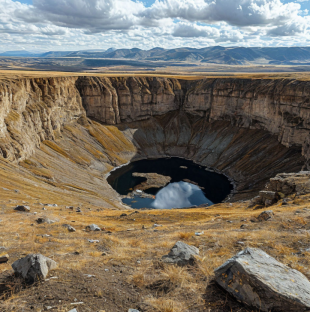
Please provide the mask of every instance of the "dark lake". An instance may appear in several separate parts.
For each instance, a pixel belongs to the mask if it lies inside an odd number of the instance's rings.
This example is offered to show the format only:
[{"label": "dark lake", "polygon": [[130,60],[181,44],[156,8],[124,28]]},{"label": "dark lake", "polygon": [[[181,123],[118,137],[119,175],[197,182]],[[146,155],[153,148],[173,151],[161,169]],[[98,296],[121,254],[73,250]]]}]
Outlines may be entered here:
[{"label": "dark lake", "polygon": [[121,195],[127,195],[147,179],[143,177],[134,177],[132,173],[156,173],[163,176],[167,176],[171,178],[171,182],[162,187],[145,189],[144,193],[151,195],[146,198],[140,196],[141,191],[137,190],[130,197],[122,199],[124,203],[136,209],[147,208],[161,209],[182,208],[197,206],[204,204],[210,205],[222,202],[231,193],[233,186],[226,176],[214,172],[208,171],[205,167],[198,165],[191,161],[179,158],[160,158],[162,159],[136,161],[112,171],[107,179],[108,183]]}]

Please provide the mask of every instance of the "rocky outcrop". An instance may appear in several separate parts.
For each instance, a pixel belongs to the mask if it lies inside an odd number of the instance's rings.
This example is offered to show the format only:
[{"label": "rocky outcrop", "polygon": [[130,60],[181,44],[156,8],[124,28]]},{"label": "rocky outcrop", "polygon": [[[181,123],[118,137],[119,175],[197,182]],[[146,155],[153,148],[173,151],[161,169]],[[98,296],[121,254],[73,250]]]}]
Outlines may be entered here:
[{"label": "rocky outcrop", "polygon": [[215,276],[216,282],[238,300],[250,306],[266,312],[271,311],[310,311],[310,283],[306,277],[301,273],[284,265],[268,255],[263,250],[248,248],[229,260],[215,271]]},{"label": "rocky outcrop", "polygon": [[278,174],[273,178],[271,178],[269,183],[266,186],[266,190],[259,192],[259,196],[256,197],[251,200],[249,207],[254,207],[257,205],[263,205],[267,207],[272,205],[287,196],[295,194],[298,195],[304,195],[310,193],[310,171],[302,171],[297,173],[284,173]]},{"label": "rocky outcrop", "polygon": [[171,181],[171,177],[162,175],[155,173],[141,173],[135,172],[131,175],[134,177],[146,178],[145,179],[147,180],[138,185],[133,189],[137,190],[141,190],[143,191],[152,188],[159,188],[157,189],[164,187]]},{"label": "rocky outcrop", "polygon": [[310,193],[310,171],[303,171],[298,173],[285,173],[279,174],[275,177],[270,179],[270,184],[268,185],[268,189],[274,192],[278,192],[281,196],[285,196],[297,193],[299,195],[304,195]]}]

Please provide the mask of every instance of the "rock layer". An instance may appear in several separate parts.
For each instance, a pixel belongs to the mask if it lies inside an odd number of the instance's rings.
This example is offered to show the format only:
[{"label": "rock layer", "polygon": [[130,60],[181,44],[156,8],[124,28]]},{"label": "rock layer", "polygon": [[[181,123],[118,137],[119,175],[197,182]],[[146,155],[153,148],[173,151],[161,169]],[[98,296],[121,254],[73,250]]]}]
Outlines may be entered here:
[{"label": "rock layer", "polygon": [[88,116],[109,124],[116,124],[147,119],[152,116],[165,114],[171,111],[182,110],[190,114],[203,117],[209,122],[221,120],[229,121],[234,126],[252,129],[263,129],[278,137],[279,142],[287,147],[298,146],[303,149],[303,154],[309,159],[310,103],[310,82],[291,80],[259,80],[226,78],[228,79],[206,79],[193,82],[173,79],[161,78],[97,78],[83,77],[78,79],[77,84],[83,99],[83,104],[86,109]]},{"label": "rock layer", "polygon": [[25,159],[34,153],[35,148],[39,147],[41,142],[45,140],[55,140],[57,134],[65,123],[70,122],[85,114],[82,105],[82,101],[78,91],[75,86],[76,78],[44,78],[40,79],[18,79],[10,81],[0,81],[0,156],[11,161]]}]

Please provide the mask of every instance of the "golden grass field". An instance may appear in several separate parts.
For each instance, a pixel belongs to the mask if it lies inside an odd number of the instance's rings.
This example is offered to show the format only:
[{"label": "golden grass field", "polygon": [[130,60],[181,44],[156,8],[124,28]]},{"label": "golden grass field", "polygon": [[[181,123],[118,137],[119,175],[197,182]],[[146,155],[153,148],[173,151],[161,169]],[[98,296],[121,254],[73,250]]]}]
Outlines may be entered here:
[{"label": "golden grass field", "polygon": [[105,67],[104,69],[87,72],[70,72],[25,70],[0,70],[0,79],[10,79],[31,78],[54,77],[66,77],[64,76],[73,77],[85,76],[112,77],[129,77],[133,76],[140,77],[156,77],[175,78],[187,80],[197,80],[207,78],[227,78],[232,77],[232,78],[255,79],[297,79],[303,81],[310,81],[310,72],[293,72],[289,71],[277,72],[261,72],[263,73],[248,71],[250,72],[219,72],[209,71],[195,72],[195,69],[191,70],[180,71],[179,69],[170,68],[166,70],[157,70],[153,72],[145,71],[141,70],[137,71],[136,70],[128,71],[124,70],[120,71],[114,71]]}]

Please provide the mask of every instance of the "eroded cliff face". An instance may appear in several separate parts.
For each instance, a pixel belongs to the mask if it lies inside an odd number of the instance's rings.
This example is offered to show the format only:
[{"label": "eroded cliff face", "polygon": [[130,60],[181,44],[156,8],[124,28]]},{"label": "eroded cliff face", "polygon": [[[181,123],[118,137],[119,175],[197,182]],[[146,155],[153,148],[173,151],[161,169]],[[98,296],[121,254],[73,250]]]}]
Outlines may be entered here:
[{"label": "eroded cliff face", "polygon": [[0,82],[0,157],[10,162],[17,163],[41,180],[68,192],[79,190],[88,194],[85,200],[103,204],[111,203],[118,195],[106,184],[105,175],[114,167],[136,159],[175,156],[191,159],[200,164],[217,169],[234,179],[237,185],[234,200],[253,197],[271,177],[283,172],[295,172],[307,167],[309,157],[310,101],[310,82],[279,80],[208,79],[197,81],[186,81],[164,78],[131,78],[73,77],[61,78],[24,79]]},{"label": "eroded cliff face", "polygon": [[184,110],[191,114],[203,116],[210,122],[218,120],[225,120],[236,126],[251,129],[260,129],[267,130],[269,133],[277,136],[280,143],[288,147],[293,146],[298,146],[302,147],[302,154],[309,158],[310,156],[309,142],[310,120],[310,82],[304,82],[293,80],[255,80],[233,79],[218,79],[210,80],[206,79],[197,83],[187,92],[184,104]]},{"label": "eroded cliff face", "polygon": [[98,120],[107,124],[118,124],[124,122],[128,122],[147,119],[152,116],[165,114],[171,111],[178,110],[182,105],[183,90],[179,81],[175,79],[153,78],[136,78],[132,77],[126,78],[109,78],[87,77],[82,77],[77,80],[77,87],[81,94],[83,100],[83,104],[87,112],[87,116]]},{"label": "eroded cliff face", "polygon": [[24,79],[8,81],[0,81],[0,156],[11,161],[16,160],[22,160],[33,154],[42,141],[47,140],[55,140],[55,135],[60,132],[63,125],[85,115],[80,95],[75,86],[76,78],[57,78],[45,79]]},{"label": "eroded cliff face", "polygon": [[277,80],[225,79],[208,79],[192,82],[173,79],[157,78],[85,78],[79,79],[77,84],[83,99],[83,104],[89,117],[95,118],[107,124],[119,124],[125,122],[144,120],[157,115],[162,115],[172,111],[179,110],[205,118],[209,122],[223,120],[228,121],[234,126],[252,129],[262,129],[267,131],[271,134],[277,136],[280,143],[288,147],[293,146],[301,146],[303,155],[310,157],[309,139],[310,123],[310,82],[305,82],[293,80]]}]

